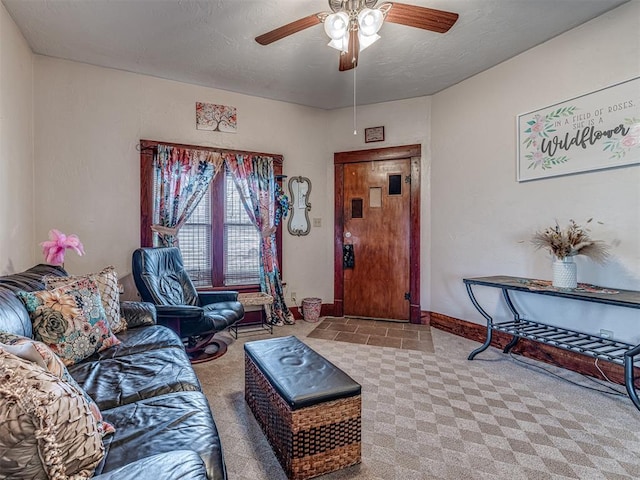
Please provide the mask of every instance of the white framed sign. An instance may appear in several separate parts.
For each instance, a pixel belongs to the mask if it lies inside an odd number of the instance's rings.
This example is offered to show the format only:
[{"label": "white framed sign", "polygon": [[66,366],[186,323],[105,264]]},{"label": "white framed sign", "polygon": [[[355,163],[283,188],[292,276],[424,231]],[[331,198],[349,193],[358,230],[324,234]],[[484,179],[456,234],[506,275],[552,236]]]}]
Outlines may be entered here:
[{"label": "white framed sign", "polygon": [[640,76],[632,79],[553,105],[517,116],[518,143],[517,164],[517,180],[521,182],[556,176],[629,165],[640,163]]}]

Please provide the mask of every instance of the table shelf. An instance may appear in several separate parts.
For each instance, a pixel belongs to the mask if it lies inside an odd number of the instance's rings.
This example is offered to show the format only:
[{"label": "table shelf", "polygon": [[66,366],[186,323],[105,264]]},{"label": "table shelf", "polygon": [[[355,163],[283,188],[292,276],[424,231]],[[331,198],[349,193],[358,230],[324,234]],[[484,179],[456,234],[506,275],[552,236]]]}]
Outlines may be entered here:
[{"label": "table shelf", "polygon": [[[546,282],[538,280],[505,276],[494,276],[463,279],[470,299],[477,310],[487,321],[487,336],[484,343],[469,354],[468,359],[471,360],[490,346],[493,331],[499,331],[512,335],[512,339],[503,350],[507,354],[517,343],[520,338],[524,338],[620,365],[624,367],[625,387],[636,408],[640,411],[640,399],[636,391],[634,373],[635,357],[640,355],[640,345],[636,345],[547,324],[543,322],[526,319],[519,313],[509,294],[514,291],[541,295],[554,296],[574,300],[583,301],[636,309],[640,309],[640,292],[627,290],[614,290],[583,284],[579,289],[555,289]],[[494,322],[493,318],[481,307],[474,295],[472,285],[499,288],[506,303],[513,316],[511,321]]]},{"label": "table shelf", "polygon": [[624,354],[631,349],[633,345],[592,335],[552,326],[528,320],[521,319],[508,322],[494,323],[492,329],[520,337],[551,345],[565,350],[572,351],[622,365],[624,364]]}]

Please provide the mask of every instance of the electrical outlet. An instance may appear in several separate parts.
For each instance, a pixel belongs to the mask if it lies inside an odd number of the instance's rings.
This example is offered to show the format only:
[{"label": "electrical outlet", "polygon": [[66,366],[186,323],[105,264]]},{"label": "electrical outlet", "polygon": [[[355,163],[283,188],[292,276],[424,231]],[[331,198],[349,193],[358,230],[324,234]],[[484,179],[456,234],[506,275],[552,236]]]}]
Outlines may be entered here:
[{"label": "electrical outlet", "polygon": [[610,330],[600,329],[600,337],[606,339],[612,339],[614,334],[613,331]]},{"label": "electrical outlet", "polygon": [[321,218],[313,218],[313,227],[320,227],[322,226],[322,222]]},{"label": "electrical outlet", "polygon": [[293,302],[293,303],[297,303],[297,294],[296,292],[292,292],[291,294],[291,298]]}]

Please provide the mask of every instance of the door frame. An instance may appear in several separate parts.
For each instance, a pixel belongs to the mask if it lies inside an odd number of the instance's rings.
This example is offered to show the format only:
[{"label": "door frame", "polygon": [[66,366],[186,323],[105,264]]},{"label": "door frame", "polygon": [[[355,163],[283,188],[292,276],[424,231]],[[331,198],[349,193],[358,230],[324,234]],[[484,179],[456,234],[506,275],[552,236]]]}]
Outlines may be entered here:
[{"label": "door frame", "polygon": [[343,249],[344,219],[343,215],[344,189],[343,185],[345,164],[362,162],[406,159],[410,159],[411,182],[410,197],[410,298],[409,321],[416,324],[421,323],[420,293],[420,178],[421,148],[420,144],[352,151],[334,153],[334,189],[335,193],[334,216],[334,316],[342,316],[344,312],[344,290]]}]

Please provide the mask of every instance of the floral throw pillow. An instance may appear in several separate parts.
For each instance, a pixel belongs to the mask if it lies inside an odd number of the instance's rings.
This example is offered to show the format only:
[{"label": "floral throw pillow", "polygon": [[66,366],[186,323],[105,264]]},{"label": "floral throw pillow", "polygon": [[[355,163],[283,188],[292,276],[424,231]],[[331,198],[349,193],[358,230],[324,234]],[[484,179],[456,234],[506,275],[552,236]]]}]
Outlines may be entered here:
[{"label": "floral throw pillow", "polygon": [[111,424],[103,420],[102,414],[98,406],[88,394],[84,391],[70,374],[60,358],[45,344],[28,338],[4,332],[0,332],[0,349],[12,354],[20,358],[31,361],[72,386],[84,397],[96,421],[98,430],[102,437],[115,432],[115,427]]},{"label": "floral throw pillow", "polygon": [[61,358],[65,365],[72,365],[100,351],[120,343],[109,327],[96,282],[87,277],[68,285],[50,290],[30,292],[18,291],[17,296],[21,299],[29,313],[32,322],[35,339],[46,344]]},{"label": "floral throw pillow", "polygon": [[83,396],[70,385],[31,361],[24,360],[0,348],[0,419],[0,452],[0,478],[25,479],[78,480],[90,478],[104,456],[104,446],[94,418]]},{"label": "floral throw pillow", "polygon": [[120,303],[118,281],[118,276],[114,266],[108,266],[98,272],[79,276],[58,277],[49,275],[44,277],[45,287],[49,290],[70,284],[86,278],[94,280],[98,286],[103,306],[111,329],[114,334],[126,330],[127,326],[126,320],[120,316]]}]

